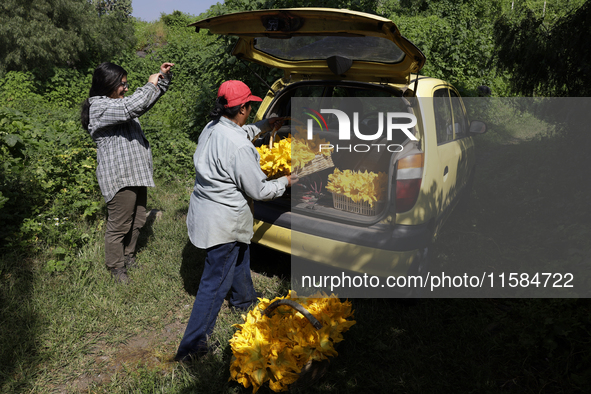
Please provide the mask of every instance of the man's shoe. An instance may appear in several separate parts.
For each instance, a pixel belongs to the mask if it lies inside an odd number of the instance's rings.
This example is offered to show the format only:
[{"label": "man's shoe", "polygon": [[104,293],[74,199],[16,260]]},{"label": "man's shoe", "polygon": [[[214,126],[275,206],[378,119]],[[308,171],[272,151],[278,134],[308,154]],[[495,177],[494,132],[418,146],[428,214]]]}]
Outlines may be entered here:
[{"label": "man's shoe", "polygon": [[125,256],[124,257],[124,264],[126,269],[134,269],[139,267],[138,263],[137,263],[134,255],[127,255]]},{"label": "man's shoe", "polygon": [[192,362],[201,358],[208,354],[208,350],[200,350],[195,353],[190,353],[182,355],[183,354],[178,353],[175,355],[174,360],[175,361],[185,364],[191,364]]},{"label": "man's shoe", "polygon": [[116,282],[119,283],[128,284],[129,282],[129,277],[128,277],[126,268],[111,268],[110,271],[111,275]]}]

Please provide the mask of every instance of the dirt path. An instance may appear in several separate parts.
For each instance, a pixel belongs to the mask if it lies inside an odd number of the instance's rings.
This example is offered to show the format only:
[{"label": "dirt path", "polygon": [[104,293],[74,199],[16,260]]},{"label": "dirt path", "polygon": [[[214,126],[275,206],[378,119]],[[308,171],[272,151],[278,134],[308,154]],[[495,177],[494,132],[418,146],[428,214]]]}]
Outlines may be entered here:
[{"label": "dirt path", "polygon": [[125,343],[117,345],[109,345],[103,341],[99,341],[94,347],[92,352],[86,356],[94,360],[89,362],[94,365],[91,370],[87,371],[65,385],[56,387],[56,392],[63,393],[71,392],[72,389],[78,392],[87,392],[92,386],[110,383],[115,375],[132,373],[142,369],[153,372],[170,373],[177,364],[173,360],[180,338],[184,332],[186,324],[175,322],[165,326],[164,329],[144,332],[128,339]]}]

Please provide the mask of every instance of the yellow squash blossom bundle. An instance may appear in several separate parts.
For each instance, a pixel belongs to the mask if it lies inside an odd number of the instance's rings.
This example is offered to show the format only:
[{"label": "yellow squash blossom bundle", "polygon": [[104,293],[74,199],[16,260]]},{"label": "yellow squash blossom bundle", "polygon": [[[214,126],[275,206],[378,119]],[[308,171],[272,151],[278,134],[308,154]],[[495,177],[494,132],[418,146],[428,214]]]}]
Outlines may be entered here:
[{"label": "yellow squash blossom bundle", "polygon": [[284,175],[289,175],[291,172],[291,135],[288,138],[277,141],[279,142],[274,143],[272,149],[265,145],[256,148],[259,153],[260,159],[260,164],[261,168],[268,178],[278,178]]},{"label": "yellow squash blossom bundle", "polygon": [[293,169],[300,169],[304,167],[307,163],[313,160],[316,156],[314,152],[309,149],[304,140],[293,138],[292,143],[293,152],[292,159]]},{"label": "yellow squash blossom bundle", "polygon": [[333,192],[347,196],[354,202],[366,202],[373,207],[374,202],[384,200],[386,196],[387,184],[387,174],[382,172],[377,173],[371,172],[359,172],[348,170],[342,171],[336,168],[333,174],[328,176],[328,182],[326,189]]},{"label": "yellow squash blossom bundle", "polygon": [[[282,139],[274,143],[271,148],[265,145],[256,148],[259,153],[261,170],[271,179],[280,177],[284,175],[288,175],[293,171],[297,172],[303,168],[318,156],[330,157],[333,148],[327,149],[328,145],[327,141],[315,135],[311,140],[307,139],[304,129],[297,127],[298,132],[294,137],[289,133],[288,138]],[[321,144],[327,145],[321,151],[320,147]]]},{"label": "yellow squash blossom bundle", "polygon": [[288,306],[283,305],[274,310],[270,317],[261,314],[270,304],[284,297],[278,297],[272,300],[261,298],[257,307],[244,316],[245,323],[235,325],[238,329],[230,341],[233,356],[230,368],[231,380],[237,381],[246,388],[252,385],[254,394],[266,381],[274,392],[286,391],[289,385],[297,380],[303,366],[311,360],[321,361],[338,354],[333,345],[343,340],[342,333],[354,325],[352,305],[349,301],[342,302],[334,295],[318,294],[308,297],[299,297],[293,290],[285,298],[301,304],[323,325],[319,331],[300,313]]},{"label": "yellow squash blossom bundle", "polygon": [[[306,136],[307,132],[299,126],[296,126],[297,133],[292,140],[292,148],[293,152],[292,159],[292,164],[294,171],[305,168],[303,167],[310,162],[317,156],[325,156],[327,157],[331,155],[334,148],[328,149],[328,142],[317,135],[314,135],[312,139],[308,140]],[[321,150],[320,145],[325,145]]]}]

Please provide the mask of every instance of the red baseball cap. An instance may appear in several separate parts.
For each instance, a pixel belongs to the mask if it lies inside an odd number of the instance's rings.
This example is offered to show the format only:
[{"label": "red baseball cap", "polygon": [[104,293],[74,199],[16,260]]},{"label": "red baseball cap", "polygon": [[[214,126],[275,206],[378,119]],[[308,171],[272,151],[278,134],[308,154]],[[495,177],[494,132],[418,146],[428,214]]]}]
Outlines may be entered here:
[{"label": "red baseball cap", "polygon": [[224,97],[228,103],[224,106],[227,108],[232,107],[246,103],[246,102],[255,101],[261,102],[262,98],[252,95],[250,88],[244,83],[240,81],[236,80],[230,80],[225,82],[219,87],[217,97]]}]

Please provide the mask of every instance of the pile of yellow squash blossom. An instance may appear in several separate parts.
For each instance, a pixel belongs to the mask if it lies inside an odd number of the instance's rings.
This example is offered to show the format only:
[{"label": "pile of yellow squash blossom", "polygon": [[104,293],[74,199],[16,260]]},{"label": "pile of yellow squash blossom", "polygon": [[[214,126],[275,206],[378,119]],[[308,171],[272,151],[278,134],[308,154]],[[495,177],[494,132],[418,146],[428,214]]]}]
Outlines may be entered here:
[{"label": "pile of yellow squash blossom", "polygon": [[265,145],[256,148],[260,157],[260,165],[262,170],[269,179],[278,178],[284,175],[289,175],[291,172],[291,164],[292,160],[291,153],[291,134],[288,138],[282,139],[274,143],[272,149]]},{"label": "pile of yellow squash blossom", "polygon": [[252,386],[255,394],[264,383],[269,382],[269,388],[276,392],[286,391],[289,385],[297,380],[302,369],[309,361],[321,361],[337,355],[334,345],[344,339],[342,333],[354,325],[352,305],[349,301],[341,302],[335,295],[317,294],[310,297],[299,297],[293,290],[285,297],[304,306],[323,326],[318,331],[301,313],[286,305],[281,305],[271,313],[270,317],[262,314],[269,304],[284,297],[278,297],[273,300],[259,298],[259,304],[244,317],[245,323],[235,325],[238,329],[230,340],[233,356],[230,368],[231,380],[235,380],[247,388]]},{"label": "pile of yellow squash blossom", "polygon": [[332,174],[328,176],[328,182],[326,189],[333,192],[347,196],[356,203],[362,201],[366,202],[373,207],[374,202],[384,200],[386,196],[387,184],[387,174],[383,172],[376,173],[372,172],[360,172],[348,170],[341,171],[337,167]]}]

